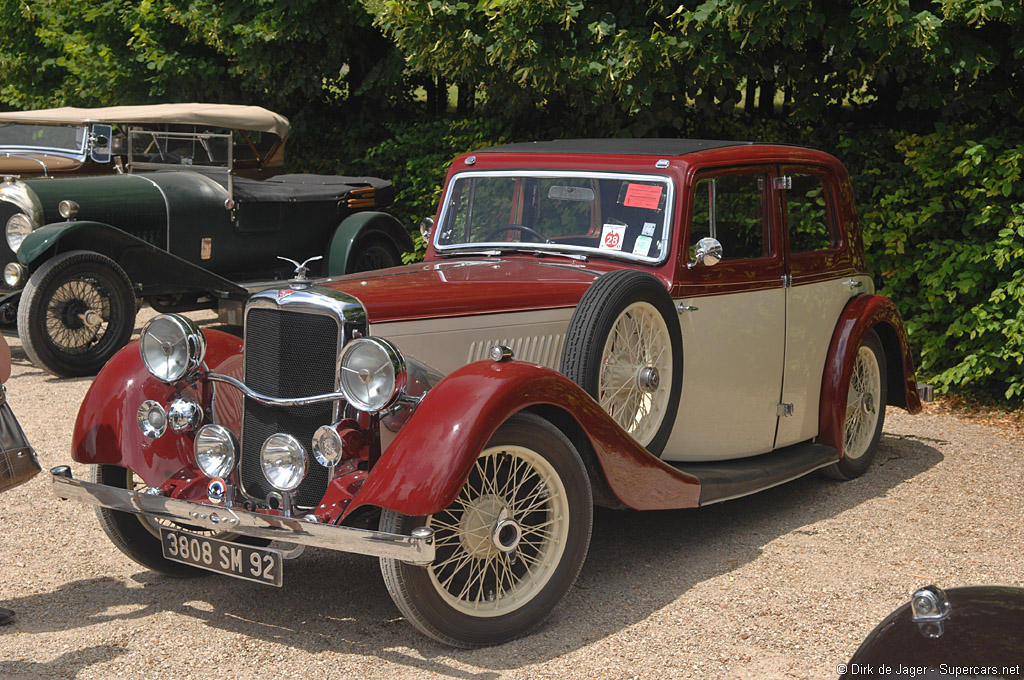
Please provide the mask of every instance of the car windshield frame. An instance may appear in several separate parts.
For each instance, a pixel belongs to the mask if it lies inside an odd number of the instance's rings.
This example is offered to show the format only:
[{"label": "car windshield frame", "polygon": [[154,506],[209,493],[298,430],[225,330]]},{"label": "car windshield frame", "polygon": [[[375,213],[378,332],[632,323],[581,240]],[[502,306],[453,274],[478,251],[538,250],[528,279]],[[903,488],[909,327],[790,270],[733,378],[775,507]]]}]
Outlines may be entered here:
[{"label": "car windshield frame", "polygon": [[[69,155],[82,156],[86,153],[89,137],[88,126],[78,125],[49,125],[29,123],[3,122],[0,126],[0,149],[7,151],[40,152],[54,152]],[[49,144],[37,143],[9,143],[4,140],[2,131],[9,128],[22,129],[32,128],[40,132],[64,129],[75,132],[77,146],[56,146]],[[80,141],[78,131],[82,132]]]},{"label": "car windshield frame", "polygon": [[[477,170],[457,172],[449,181],[436,228],[431,236],[432,245],[438,255],[454,255],[481,251],[550,253],[589,257],[605,257],[651,265],[663,264],[669,256],[675,201],[675,188],[673,178],[667,174],[655,173],[523,169],[519,170]],[[459,198],[460,183],[467,180],[475,180],[488,178],[521,180],[526,179],[538,180],[557,179],[619,182],[623,190],[633,182],[644,187],[655,185],[663,187],[660,198],[637,195],[631,198],[626,191],[625,201],[617,204],[635,212],[641,210],[657,215],[652,234],[647,234],[649,222],[644,221],[642,225],[608,223],[611,217],[600,214],[601,204],[596,205],[594,212],[600,223],[592,220],[591,229],[596,227],[600,233],[597,237],[588,232],[595,245],[584,245],[562,242],[544,242],[527,239],[517,241],[501,240],[489,240],[443,243],[442,234],[453,234],[455,226],[448,227],[449,221],[458,218],[455,203]],[[648,251],[660,243],[658,255],[641,255],[624,248],[617,250],[599,246],[609,229],[626,226],[635,245],[638,238],[648,238]],[[600,201],[600,196],[583,200]],[[653,200],[657,208],[647,208]],[[467,208],[466,213],[471,216],[474,210]],[[557,197],[573,201],[564,196]]]}]

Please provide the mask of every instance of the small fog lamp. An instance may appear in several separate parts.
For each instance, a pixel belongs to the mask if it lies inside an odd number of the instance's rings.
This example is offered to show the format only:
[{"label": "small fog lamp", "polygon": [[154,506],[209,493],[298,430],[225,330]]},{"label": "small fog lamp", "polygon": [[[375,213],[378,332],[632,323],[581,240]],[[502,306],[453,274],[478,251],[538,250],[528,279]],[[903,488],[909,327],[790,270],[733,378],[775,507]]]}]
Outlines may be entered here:
[{"label": "small fog lamp", "polygon": [[148,438],[153,439],[157,439],[165,433],[167,425],[167,415],[162,405],[154,400],[147,400],[142,403],[138,409],[137,414],[137,423],[142,434]]},{"label": "small fog lamp", "polygon": [[390,406],[398,397],[405,387],[407,378],[405,361],[397,347],[388,341],[378,338],[360,338],[350,342],[342,351],[340,359],[341,367],[341,388],[350,404],[361,411],[375,412]]},{"label": "small fog lamp", "polygon": [[139,345],[142,358],[147,370],[157,379],[167,383],[172,383],[182,379],[199,368],[202,364],[206,349],[206,339],[198,327],[191,319],[175,314],[163,314],[153,317],[144,327]]},{"label": "small fog lamp", "polygon": [[235,466],[237,447],[234,435],[222,425],[209,424],[200,428],[196,434],[194,442],[194,454],[197,465],[206,476],[212,478],[220,478],[227,477]]},{"label": "small fog lamp", "polygon": [[13,252],[17,253],[24,240],[33,230],[35,225],[31,219],[24,213],[17,213],[10,217],[6,225],[6,236],[9,247]]},{"label": "small fog lamp", "polygon": [[308,458],[305,450],[296,438],[287,434],[278,433],[270,436],[264,443],[261,449],[260,457],[262,470],[269,483],[275,488],[283,492],[290,492],[297,488],[301,483],[306,475],[308,467]]},{"label": "small fog lamp", "polygon": [[314,434],[312,441],[312,450],[318,462],[325,467],[334,467],[340,461],[343,454],[343,444],[342,439],[335,426],[324,425],[318,428]]}]

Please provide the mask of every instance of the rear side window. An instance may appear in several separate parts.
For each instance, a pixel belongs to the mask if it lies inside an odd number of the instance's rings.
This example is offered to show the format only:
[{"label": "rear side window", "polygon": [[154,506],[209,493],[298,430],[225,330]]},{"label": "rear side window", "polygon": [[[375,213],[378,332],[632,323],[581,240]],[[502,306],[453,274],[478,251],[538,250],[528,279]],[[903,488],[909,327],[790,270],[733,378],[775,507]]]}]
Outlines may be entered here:
[{"label": "rear side window", "polygon": [[837,247],[836,229],[832,217],[828,188],[822,177],[814,174],[794,173],[792,177],[792,188],[786,191],[786,200],[789,235],[789,249],[791,253],[799,253],[828,250]]}]

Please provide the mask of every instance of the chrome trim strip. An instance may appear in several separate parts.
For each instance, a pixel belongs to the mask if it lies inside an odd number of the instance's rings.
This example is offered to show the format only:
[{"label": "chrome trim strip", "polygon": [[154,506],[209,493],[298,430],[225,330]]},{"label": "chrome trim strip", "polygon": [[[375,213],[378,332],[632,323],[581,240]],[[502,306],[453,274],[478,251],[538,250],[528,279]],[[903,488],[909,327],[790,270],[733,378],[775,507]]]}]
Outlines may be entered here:
[{"label": "chrome trim strip", "polygon": [[408,536],[320,523],[276,515],[253,513],[236,507],[227,508],[142,493],[74,479],[67,465],[51,469],[51,479],[54,493],[59,498],[96,505],[118,511],[134,513],[217,531],[229,530],[243,535],[377,557],[395,559],[417,565],[428,565],[436,558],[432,531],[429,535]]}]

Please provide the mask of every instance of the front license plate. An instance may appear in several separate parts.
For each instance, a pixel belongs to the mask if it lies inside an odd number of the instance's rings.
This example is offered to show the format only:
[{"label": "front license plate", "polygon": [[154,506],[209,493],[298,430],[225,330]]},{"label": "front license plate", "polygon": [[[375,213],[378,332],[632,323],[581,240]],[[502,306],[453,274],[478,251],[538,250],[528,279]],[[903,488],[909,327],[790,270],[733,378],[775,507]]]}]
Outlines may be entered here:
[{"label": "front license plate", "polygon": [[244,545],[198,535],[161,526],[160,530],[163,556],[167,559],[226,575],[278,587],[283,585],[283,560],[281,551]]}]

